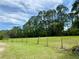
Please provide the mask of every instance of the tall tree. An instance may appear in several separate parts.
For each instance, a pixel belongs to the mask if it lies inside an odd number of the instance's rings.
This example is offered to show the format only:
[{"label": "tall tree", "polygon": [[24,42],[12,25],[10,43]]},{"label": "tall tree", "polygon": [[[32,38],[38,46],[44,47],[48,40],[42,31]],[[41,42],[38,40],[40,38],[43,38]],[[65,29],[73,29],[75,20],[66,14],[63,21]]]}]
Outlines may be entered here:
[{"label": "tall tree", "polygon": [[79,24],[79,0],[76,0],[73,4],[72,11],[74,15],[75,19],[74,17],[74,22],[72,27],[76,27],[79,28],[78,26]]},{"label": "tall tree", "polygon": [[75,14],[79,14],[79,0],[76,0],[73,4],[72,10]]},{"label": "tall tree", "polygon": [[56,17],[60,20],[58,21],[64,22],[65,20],[64,16],[65,18],[66,14],[67,10],[68,12],[68,8],[66,6],[62,5],[58,5],[56,9],[57,11],[57,16],[59,17]]},{"label": "tall tree", "polygon": [[68,17],[67,13],[68,9],[66,6],[62,5],[58,5],[56,9],[57,11],[57,20],[62,24],[63,28],[67,25],[64,24],[67,22]]}]

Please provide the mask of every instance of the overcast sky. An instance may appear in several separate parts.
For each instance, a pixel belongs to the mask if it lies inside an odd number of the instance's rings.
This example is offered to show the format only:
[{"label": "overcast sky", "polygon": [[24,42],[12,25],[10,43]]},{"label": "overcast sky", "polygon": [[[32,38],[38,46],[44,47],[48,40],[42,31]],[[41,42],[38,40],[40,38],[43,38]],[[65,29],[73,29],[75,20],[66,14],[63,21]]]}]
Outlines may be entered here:
[{"label": "overcast sky", "polygon": [[62,4],[63,4],[70,8],[72,7],[72,2],[73,4],[74,0],[0,0],[0,30],[10,29],[14,26],[21,26],[27,22],[30,17],[37,14],[39,12],[37,11],[44,10],[53,9],[57,7],[57,5]]}]

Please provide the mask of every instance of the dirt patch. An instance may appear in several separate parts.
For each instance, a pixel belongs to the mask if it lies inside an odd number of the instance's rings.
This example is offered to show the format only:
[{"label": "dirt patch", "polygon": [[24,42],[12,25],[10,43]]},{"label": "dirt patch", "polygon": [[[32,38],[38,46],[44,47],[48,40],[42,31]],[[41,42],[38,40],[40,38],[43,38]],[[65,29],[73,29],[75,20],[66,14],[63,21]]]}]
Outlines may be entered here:
[{"label": "dirt patch", "polygon": [[6,43],[0,43],[0,53],[4,51],[7,45]]}]

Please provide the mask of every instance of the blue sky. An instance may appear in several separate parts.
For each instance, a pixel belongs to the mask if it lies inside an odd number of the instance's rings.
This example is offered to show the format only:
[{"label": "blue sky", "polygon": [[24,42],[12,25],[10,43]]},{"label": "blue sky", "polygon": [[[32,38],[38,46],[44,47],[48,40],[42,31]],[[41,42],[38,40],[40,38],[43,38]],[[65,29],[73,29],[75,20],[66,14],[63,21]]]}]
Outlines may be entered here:
[{"label": "blue sky", "polygon": [[36,15],[37,15],[38,11],[43,10],[53,9],[57,7],[57,5],[62,4],[63,4],[70,8],[72,7],[72,2],[73,4],[74,0],[0,0],[0,30],[5,30],[10,29],[14,26],[21,26],[26,23],[31,16]]}]

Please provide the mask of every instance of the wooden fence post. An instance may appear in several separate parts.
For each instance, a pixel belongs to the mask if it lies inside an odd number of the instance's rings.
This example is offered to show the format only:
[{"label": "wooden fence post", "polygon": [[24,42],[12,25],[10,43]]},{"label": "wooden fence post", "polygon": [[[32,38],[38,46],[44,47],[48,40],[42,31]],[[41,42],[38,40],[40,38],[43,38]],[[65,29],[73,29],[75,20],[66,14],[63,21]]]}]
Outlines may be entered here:
[{"label": "wooden fence post", "polygon": [[63,39],[61,37],[61,49],[65,48],[63,46]]},{"label": "wooden fence post", "polygon": [[48,38],[46,36],[46,45],[48,48]]},{"label": "wooden fence post", "polygon": [[41,37],[38,37],[37,42],[38,45],[39,43],[39,38]]},{"label": "wooden fence post", "polygon": [[25,38],[27,44],[28,40],[26,37],[26,40]]},{"label": "wooden fence post", "polygon": [[79,45],[77,39],[75,42],[77,46]]}]

